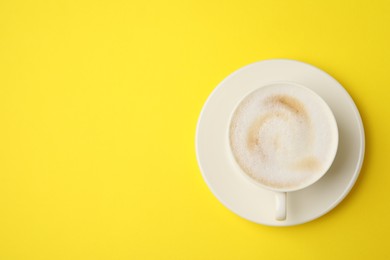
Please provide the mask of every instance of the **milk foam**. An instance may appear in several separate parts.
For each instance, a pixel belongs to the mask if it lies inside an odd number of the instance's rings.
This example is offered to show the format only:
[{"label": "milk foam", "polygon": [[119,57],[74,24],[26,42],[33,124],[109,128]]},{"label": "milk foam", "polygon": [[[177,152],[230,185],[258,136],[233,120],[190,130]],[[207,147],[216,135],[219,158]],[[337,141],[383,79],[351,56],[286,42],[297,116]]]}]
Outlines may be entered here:
[{"label": "milk foam", "polygon": [[319,178],[328,168],[333,160],[338,139],[338,135],[333,116],[325,102],[312,92],[302,87],[289,84],[278,84],[260,88],[253,92],[242,101],[236,109],[232,117],[229,132],[230,144],[234,157],[239,165],[247,175],[264,185],[278,189],[297,189],[311,183]]}]

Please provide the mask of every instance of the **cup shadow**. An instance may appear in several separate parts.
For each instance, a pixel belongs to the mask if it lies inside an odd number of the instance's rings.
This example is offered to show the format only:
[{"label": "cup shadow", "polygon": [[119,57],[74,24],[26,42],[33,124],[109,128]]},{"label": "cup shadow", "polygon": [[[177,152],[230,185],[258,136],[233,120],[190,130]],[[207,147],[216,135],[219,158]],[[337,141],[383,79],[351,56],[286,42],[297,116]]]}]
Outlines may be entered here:
[{"label": "cup shadow", "polygon": [[356,195],[360,191],[361,187],[361,183],[363,182],[366,177],[366,173],[371,163],[371,151],[372,149],[370,140],[371,138],[371,129],[367,119],[366,113],[364,109],[358,109],[362,107],[357,99],[353,99],[355,104],[359,111],[363,123],[365,139],[365,147],[363,163],[358,177],[354,185],[347,195],[336,207],[326,214],[315,221],[320,221],[333,215],[336,214],[346,206]]}]

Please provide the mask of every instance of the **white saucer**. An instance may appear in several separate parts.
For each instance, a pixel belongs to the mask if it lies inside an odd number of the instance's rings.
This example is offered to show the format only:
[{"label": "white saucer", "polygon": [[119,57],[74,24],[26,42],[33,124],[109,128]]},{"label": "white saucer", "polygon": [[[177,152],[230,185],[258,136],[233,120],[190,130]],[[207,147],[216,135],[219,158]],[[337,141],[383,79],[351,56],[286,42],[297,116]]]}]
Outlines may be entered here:
[{"label": "white saucer", "polygon": [[[359,174],[363,162],[365,141],[363,124],[358,110],[352,99],[344,88],[332,77],[318,68],[298,61],[277,59],[258,62],[242,68],[230,75],[212,92],[204,106],[198,122],[196,136],[196,147],[197,159],[204,179],[215,196],[229,209],[238,215],[248,220],[261,224],[275,226],[289,226],[304,223],[315,219],[330,211],[344,199],[353,186]],[[230,159],[226,132],[229,124],[229,118],[236,105],[243,97],[257,88],[274,81],[286,81],[299,83],[313,90],[325,100],[334,113],[339,129],[339,146],[335,160],[331,168],[319,181],[305,189],[294,192],[288,193],[287,206],[287,219],[283,221],[274,220],[275,208],[274,193],[256,186],[236,171]]]}]

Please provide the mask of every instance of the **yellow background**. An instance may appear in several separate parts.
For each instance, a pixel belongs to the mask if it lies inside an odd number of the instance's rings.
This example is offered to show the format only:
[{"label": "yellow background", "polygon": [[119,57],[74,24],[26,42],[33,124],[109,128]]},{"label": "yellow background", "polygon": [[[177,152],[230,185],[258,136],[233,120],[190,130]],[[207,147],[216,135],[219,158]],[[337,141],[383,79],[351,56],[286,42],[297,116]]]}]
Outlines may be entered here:
[{"label": "yellow background", "polygon": [[[389,202],[390,92],[389,88],[390,62],[390,3],[386,1],[322,1],[302,0],[280,1],[74,1],[4,1],[0,4],[0,260],[27,260],[172,259],[389,259],[390,211]],[[211,193],[202,178],[195,159],[194,142],[196,122],[205,100],[217,84],[236,69],[253,62],[271,58],[291,58],[310,63],[330,73],[346,87],[360,109],[365,127],[367,144],[365,162],[357,184],[347,198],[333,211],[317,220],[300,226],[280,228],[262,226],[244,220],[227,210]]]}]

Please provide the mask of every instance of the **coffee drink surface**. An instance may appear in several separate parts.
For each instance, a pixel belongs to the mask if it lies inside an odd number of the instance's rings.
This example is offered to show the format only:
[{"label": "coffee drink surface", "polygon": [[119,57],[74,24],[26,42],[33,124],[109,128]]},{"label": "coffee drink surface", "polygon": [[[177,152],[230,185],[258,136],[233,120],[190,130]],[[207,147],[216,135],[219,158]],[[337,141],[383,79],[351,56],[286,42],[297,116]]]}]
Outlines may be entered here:
[{"label": "coffee drink surface", "polygon": [[332,113],[328,106],[317,94],[301,86],[285,83],[280,83],[260,88],[246,96],[237,107],[232,117],[229,130],[229,139],[231,150],[236,161],[243,171],[254,180],[261,184],[274,189],[287,190],[299,189],[314,182],[324,174],[332,163],[337,149],[338,135],[337,126]]}]

